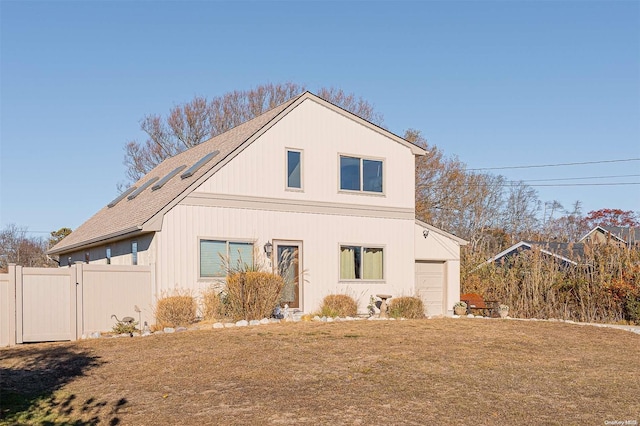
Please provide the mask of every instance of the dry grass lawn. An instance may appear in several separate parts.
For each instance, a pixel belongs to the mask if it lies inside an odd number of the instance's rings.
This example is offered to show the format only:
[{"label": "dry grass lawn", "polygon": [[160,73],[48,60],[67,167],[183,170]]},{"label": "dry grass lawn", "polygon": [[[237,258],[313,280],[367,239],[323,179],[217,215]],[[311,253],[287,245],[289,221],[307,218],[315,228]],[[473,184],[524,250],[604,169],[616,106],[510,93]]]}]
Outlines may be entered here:
[{"label": "dry grass lawn", "polygon": [[437,424],[583,424],[604,425],[606,421],[640,421],[640,335],[619,330],[561,323],[466,319],[317,323],[302,322],[227,329],[210,329],[138,338],[101,339],[77,342],[28,345],[0,350],[1,398],[2,417],[6,423],[146,425],[175,424],[393,424],[414,425]]}]

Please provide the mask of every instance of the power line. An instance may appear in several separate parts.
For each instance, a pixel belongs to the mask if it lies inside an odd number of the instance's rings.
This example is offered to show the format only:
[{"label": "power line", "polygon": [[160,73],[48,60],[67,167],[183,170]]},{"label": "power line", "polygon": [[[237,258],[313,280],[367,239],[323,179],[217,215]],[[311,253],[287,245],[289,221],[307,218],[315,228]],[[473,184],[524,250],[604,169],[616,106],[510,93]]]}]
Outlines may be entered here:
[{"label": "power line", "polygon": [[632,177],[636,177],[640,176],[640,175],[636,174],[632,174],[628,175],[620,175],[598,176],[583,177],[561,178],[537,179],[531,179],[523,180],[523,182],[534,182],[555,181],[579,180],[594,179],[606,179],[613,178]]},{"label": "power line", "polygon": [[633,161],[640,161],[640,158],[632,158],[628,159],[610,160],[592,161],[584,162],[562,163],[553,164],[537,165],[515,166],[495,167],[481,168],[465,169],[468,171],[499,170],[512,169],[543,168],[548,167],[574,166],[579,165],[599,164],[606,163],[628,162]]},{"label": "power line", "polygon": [[621,186],[636,185],[640,185],[640,182],[621,182],[617,183],[584,183],[562,184],[540,184],[526,185],[533,187],[564,187],[587,186]]}]

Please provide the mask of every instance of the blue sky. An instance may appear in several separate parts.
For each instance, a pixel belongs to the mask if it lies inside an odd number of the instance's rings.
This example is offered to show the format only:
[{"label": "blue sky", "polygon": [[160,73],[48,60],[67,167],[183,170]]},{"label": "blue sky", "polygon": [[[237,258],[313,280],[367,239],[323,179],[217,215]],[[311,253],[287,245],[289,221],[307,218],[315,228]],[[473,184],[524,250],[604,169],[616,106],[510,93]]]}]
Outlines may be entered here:
[{"label": "blue sky", "polygon": [[[472,168],[587,162],[640,158],[640,1],[485,1],[343,2],[71,1],[0,1],[0,228],[12,222],[37,234],[65,227],[76,228],[117,195],[116,183],[124,181],[123,146],[131,139],[144,140],[138,124],[146,114],[165,114],[174,105],[191,100],[196,95],[212,97],[266,83],[294,81],[312,89],[334,86],[362,97],[383,114],[385,127],[401,136],[407,128],[418,129],[448,156],[455,156]],[[640,212],[640,185],[536,187],[541,201],[558,200],[568,209],[574,201],[582,200],[584,212],[608,207]],[[625,177],[529,183],[640,183],[640,161],[562,167],[494,170],[512,180],[617,176]]]}]

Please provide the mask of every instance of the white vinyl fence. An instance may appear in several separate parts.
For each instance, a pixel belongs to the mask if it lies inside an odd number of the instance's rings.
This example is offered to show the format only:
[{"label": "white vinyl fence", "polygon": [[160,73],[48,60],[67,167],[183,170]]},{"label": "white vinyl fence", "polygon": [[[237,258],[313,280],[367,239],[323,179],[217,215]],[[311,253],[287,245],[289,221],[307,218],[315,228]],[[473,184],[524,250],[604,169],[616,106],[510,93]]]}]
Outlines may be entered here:
[{"label": "white vinyl fence", "polygon": [[0,275],[0,346],[12,345],[29,342],[76,340],[80,337],[98,331],[102,332],[110,331],[116,322],[112,315],[120,319],[126,316],[132,317],[141,324],[145,321],[153,324],[153,288],[154,276],[152,266],[91,265],[79,263],[68,268],[27,268],[10,264],[8,273]]}]

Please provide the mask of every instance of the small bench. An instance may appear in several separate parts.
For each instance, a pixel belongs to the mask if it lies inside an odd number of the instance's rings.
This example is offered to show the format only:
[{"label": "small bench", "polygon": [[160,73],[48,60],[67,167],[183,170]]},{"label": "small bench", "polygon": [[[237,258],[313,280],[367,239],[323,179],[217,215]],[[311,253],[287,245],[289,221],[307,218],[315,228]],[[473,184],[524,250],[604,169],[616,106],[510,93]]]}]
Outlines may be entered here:
[{"label": "small bench", "polygon": [[482,316],[495,317],[499,316],[498,312],[499,302],[497,301],[485,301],[481,295],[473,293],[467,294],[462,294],[459,299],[467,304],[467,314],[475,314],[479,311]]}]

